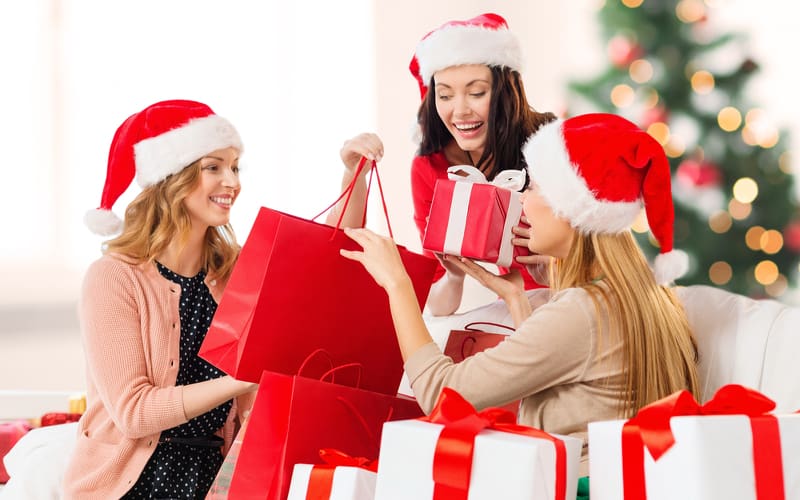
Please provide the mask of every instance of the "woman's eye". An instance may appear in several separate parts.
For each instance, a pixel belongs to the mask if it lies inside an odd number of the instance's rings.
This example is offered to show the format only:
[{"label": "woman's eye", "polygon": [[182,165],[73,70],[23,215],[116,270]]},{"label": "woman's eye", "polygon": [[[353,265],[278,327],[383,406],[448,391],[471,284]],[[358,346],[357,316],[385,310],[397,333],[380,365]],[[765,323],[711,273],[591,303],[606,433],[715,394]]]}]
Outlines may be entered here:
[{"label": "woman's eye", "polygon": [[451,96],[447,95],[440,95],[439,94],[438,99],[442,101],[446,101],[450,99]]},{"label": "woman's eye", "polygon": [[203,167],[203,170],[215,171],[218,170],[218,166],[214,164],[210,164]]},{"label": "woman's eye", "polygon": [[231,169],[234,173],[238,174],[240,171],[240,167],[237,165],[235,165],[231,167]]},{"label": "woman's eye", "polygon": [[486,95],[486,91],[483,91],[479,92],[471,93],[470,95],[477,98],[482,97],[485,95]]}]

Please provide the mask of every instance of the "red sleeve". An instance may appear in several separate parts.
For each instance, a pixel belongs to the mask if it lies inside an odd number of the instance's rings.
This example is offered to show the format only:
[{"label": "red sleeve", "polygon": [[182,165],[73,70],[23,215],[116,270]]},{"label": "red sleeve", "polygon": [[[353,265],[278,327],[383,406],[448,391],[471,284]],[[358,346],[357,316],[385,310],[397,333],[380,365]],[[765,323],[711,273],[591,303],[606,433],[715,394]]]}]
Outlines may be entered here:
[{"label": "red sleeve", "polygon": [[[413,159],[411,169],[411,184],[414,209],[414,221],[418,229],[421,242],[424,236],[431,207],[434,188],[437,179],[447,177],[447,161],[442,153],[435,153],[428,156],[417,156]],[[434,275],[434,282],[444,275],[445,269],[439,264]],[[434,253],[423,250],[424,254],[432,258]]]}]

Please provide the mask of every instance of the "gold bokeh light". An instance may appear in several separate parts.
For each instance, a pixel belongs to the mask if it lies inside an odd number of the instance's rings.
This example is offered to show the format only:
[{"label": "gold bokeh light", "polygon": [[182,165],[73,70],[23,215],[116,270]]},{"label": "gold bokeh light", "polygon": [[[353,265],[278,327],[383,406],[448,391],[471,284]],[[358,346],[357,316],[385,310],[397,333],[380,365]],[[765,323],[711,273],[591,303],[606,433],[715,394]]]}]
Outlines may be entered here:
[{"label": "gold bokeh light", "polygon": [[714,89],[715,83],[714,76],[710,72],[703,70],[694,73],[691,78],[691,86],[696,93],[703,95],[710,93]]},{"label": "gold bokeh light", "polygon": [[727,232],[731,228],[732,224],[732,219],[729,213],[725,211],[720,210],[712,214],[709,218],[709,226],[713,232],[720,234]]},{"label": "gold bokeh light", "polygon": [[635,98],[635,92],[630,86],[623,84],[618,84],[612,90],[610,96],[612,103],[618,108],[623,108],[632,104]]},{"label": "gold bokeh light", "polygon": [[752,206],[748,203],[742,203],[735,199],[731,199],[729,203],[728,208],[729,213],[733,218],[737,220],[741,220],[745,219],[749,216],[752,211]]},{"label": "gold bokeh light", "polygon": [[676,15],[681,21],[688,24],[702,20],[706,13],[705,5],[699,0],[681,0],[676,7]]},{"label": "gold bokeh light", "polygon": [[762,285],[766,286],[772,284],[777,280],[780,273],[777,265],[773,262],[769,260],[764,260],[757,264],[754,270],[754,275],[757,282]]},{"label": "gold bokeh light", "polygon": [[773,229],[765,231],[760,237],[760,246],[763,251],[768,254],[776,254],[782,249],[784,241],[781,232]]},{"label": "gold bokeh light", "polygon": [[721,261],[717,261],[710,266],[709,271],[709,278],[715,285],[723,285],[729,282],[732,277],[732,268],[727,262]]},{"label": "gold bokeh light", "polygon": [[758,195],[759,190],[756,181],[748,177],[744,177],[737,180],[733,187],[733,195],[736,200],[742,203],[752,203]]},{"label": "gold bokeh light", "polygon": [[772,297],[777,298],[784,294],[788,288],[788,281],[786,277],[781,274],[772,284],[766,286],[765,289],[766,293]]},{"label": "gold bokeh light", "polygon": [[722,130],[729,132],[737,130],[742,122],[742,117],[740,111],[733,107],[726,107],[721,109],[717,117],[718,124]]},{"label": "gold bokeh light", "polygon": [[643,2],[645,0],[622,0],[623,5],[630,8],[636,8],[640,6]]},{"label": "gold bokeh light", "polygon": [[670,130],[667,124],[660,122],[654,122],[647,128],[647,132],[663,146],[669,142],[670,136]]},{"label": "gold bokeh light", "polygon": [[761,250],[761,236],[764,234],[765,230],[762,226],[753,226],[748,229],[745,235],[745,242],[748,248],[754,251],[758,251]]},{"label": "gold bokeh light", "polygon": [[648,61],[644,59],[639,59],[632,62],[629,68],[629,73],[632,80],[638,83],[645,83],[652,79],[654,72],[652,64]]}]

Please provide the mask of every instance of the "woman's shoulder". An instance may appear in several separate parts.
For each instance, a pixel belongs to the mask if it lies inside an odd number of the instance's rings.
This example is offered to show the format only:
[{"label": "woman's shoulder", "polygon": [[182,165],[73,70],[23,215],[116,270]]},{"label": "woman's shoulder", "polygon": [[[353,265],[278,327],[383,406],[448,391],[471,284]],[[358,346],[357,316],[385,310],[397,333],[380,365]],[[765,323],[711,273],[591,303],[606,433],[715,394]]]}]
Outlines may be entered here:
[{"label": "woman's shoulder", "polygon": [[111,281],[116,281],[122,277],[127,277],[126,281],[137,280],[144,274],[144,264],[129,256],[110,252],[105,254],[90,264],[85,275],[85,281],[89,282],[101,279],[106,282]]}]

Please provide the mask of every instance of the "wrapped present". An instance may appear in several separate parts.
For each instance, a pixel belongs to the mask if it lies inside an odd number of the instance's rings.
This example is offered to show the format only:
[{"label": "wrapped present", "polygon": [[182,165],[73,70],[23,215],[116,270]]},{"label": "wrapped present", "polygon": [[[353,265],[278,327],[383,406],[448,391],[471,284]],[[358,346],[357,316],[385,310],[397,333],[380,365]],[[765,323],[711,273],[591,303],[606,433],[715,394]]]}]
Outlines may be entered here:
[{"label": "wrapped present", "polygon": [[[495,264],[502,267],[509,267],[516,255],[525,254],[525,250],[512,244],[512,227],[520,223],[522,210],[518,192],[512,188],[521,189],[524,184],[524,171],[510,170],[500,172],[493,183],[488,183],[481,172],[470,166],[458,166],[447,169],[451,174],[448,179],[440,179],[436,182],[427,225],[422,244],[423,248],[433,252],[466,257]],[[451,172],[457,169],[471,172],[469,176],[461,177]]]},{"label": "wrapped present", "polygon": [[775,500],[800,499],[800,415],[775,415],[770,413],[776,404],[759,393],[738,385],[722,386],[709,403],[699,405],[688,391],[681,391],[641,409],[633,419],[589,423],[590,497],[594,500],[665,500],[669,499],[738,500]]},{"label": "wrapped present", "polygon": [[384,423],[375,496],[376,500],[422,499],[505,500],[573,500],[576,496],[578,471],[582,440],[565,436],[555,436],[534,428],[517,425],[513,414],[497,407],[478,412],[454,390],[445,387],[431,415],[415,420],[397,421]]},{"label": "wrapped present", "polygon": [[[471,356],[497,345],[508,337],[508,334],[486,332],[477,329],[475,325],[480,325],[506,329],[509,333],[513,333],[514,329],[505,325],[488,322],[473,322],[464,326],[464,330],[451,330],[448,337],[443,353],[448,356],[456,363],[458,363]],[[517,400],[501,407],[517,415],[521,401]]]},{"label": "wrapped present", "polygon": [[296,464],[294,467],[287,500],[374,500],[376,476],[378,462],[361,457],[352,457],[337,450],[329,449],[322,449],[320,455],[326,464]]}]

